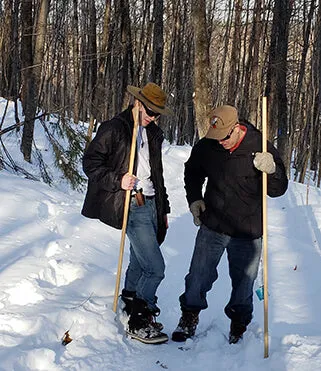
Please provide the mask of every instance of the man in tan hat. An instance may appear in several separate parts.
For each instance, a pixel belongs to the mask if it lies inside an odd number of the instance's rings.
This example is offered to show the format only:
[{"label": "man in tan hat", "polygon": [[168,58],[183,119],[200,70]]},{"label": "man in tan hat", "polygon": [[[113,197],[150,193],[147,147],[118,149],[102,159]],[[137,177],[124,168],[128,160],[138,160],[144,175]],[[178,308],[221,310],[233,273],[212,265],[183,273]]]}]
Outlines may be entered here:
[{"label": "man in tan hat", "polygon": [[[83,160],[83,167],[88,179],[88,188],[82,211],[83,215],[90,218],[96,218],[113,227],[121,230],[124,211],[125,194],[128,189],[132,191],[126,232],[130,242],[130,260],[126,273],[124,286],[121,297],[125,305],[123,309],[129,316],[127,332],[131,336],[145,343],[160,343],[168,340],[168,336],[161,332],[163,326],[154,320],[160,311],[156,304],[156,291],[164,276],[165,264],[159,245],[164,241],[167,227],[167,215],[170,211],[168,197],[164,183],[161,150],[164,137],[161,129],[157,126],[156,122],[160,115],[171,115],[171,111],[166,105],[166,93],[157,85],[153,83],[147,83],[142,89],[132,86],[128,86],[127,90],[134,98],[134,104],[109,121],[103,122],[85,154]],[[134,105],[139,108],[139,124],[134,171],[135,176],[128,173],[130,152],[134,124],[133,112]]]},{"label": "man in tan hat", "polygon": [[[199,319],[199,312],[207,307],[206,295],[218,277],[217,268],[223,252],[227,252],[232,288],[230,299],[225,308],[225,313],[231,319],[229,338],[229,343],[236,343],[241,339],[252,318],[253,306],[253,284],[256,279],[261,252],[262,224],[262,172],[268,173],[268,196],[277,197],[286,193],[288,182],[284,165],[277,151],[272,144],[268,142],[268,152],[262,153],[262,134],[249,122],[240,122],[236,107],[224,105],[212,110],[209,117],[209,127],[206,137],[202,139],[193,147],[190,157],[185,165],[185,186],[187,199],[196,226],[200,226],[196,239],[194,251],[189,271],[185,278],[185,292],[179,297],[182,314],[177,327],[171,336],[174,341],[184,341],[194,335]],[[207,178],[206,190],[203,196],[203,185]]]}]

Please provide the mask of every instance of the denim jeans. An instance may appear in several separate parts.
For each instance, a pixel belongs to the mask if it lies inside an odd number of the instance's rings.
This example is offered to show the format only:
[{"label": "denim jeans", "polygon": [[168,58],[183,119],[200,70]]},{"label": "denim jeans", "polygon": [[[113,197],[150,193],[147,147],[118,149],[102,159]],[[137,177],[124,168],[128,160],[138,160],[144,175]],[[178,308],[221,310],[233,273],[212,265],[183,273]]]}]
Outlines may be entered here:
[{"label": "denim jeans", "polygon": [[232,290],[229,302],[225,308],[226,315],[232,320],[246,326],[251,322],[253,309],[253,285],[257,275],[262,247],[262,238],[255,239],[237,238],[215,232],[204,225],[201,225],[196,238],[194,251],[189,271],[185,278],[185,292],[180,296],[181,310],[198,311],[207,308],[207,304],[206,295],[218,277],[217,267],[224,251],[226,248],[229,266],[229,272],[232,284]]},{"label": "denim jeans", "polygon": [[130,241],[130,261],[126,272],[124,288],[129,291],[136,292],[136,297],[144,300],[148,305],[149,309],[156,310],[156,298],[155,294],[160,282],[164,279],[165,264],[157,239],[157,219],[155,199],[146,199],[144,206],[137,206],[134,197],[131,201],[126,233]]}]

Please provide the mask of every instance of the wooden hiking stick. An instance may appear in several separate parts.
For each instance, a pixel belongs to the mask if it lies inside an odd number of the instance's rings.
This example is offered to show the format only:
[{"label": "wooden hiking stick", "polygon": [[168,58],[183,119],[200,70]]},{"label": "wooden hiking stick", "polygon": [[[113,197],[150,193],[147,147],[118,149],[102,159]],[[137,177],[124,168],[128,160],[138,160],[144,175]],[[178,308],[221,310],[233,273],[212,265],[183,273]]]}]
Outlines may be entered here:
[{"label": "wooden hiking stick", "polygon": [[[118,299],[120,282],[122,267],[124,248],[126,233],[127,224],[130,198],[131,194],[131,190],[126,190],[126,194],[124,208],[123,221],[121,238],[119,256],[117,273],[116,280],[115,290],[114,294],[113,311],[116,312]],[[130,154],[128,174],[132,175],[133,171],[136,148],[137,133],[138,125],[139,106],[135,105],[133,109],[134,124]]]},{"label": "wooden hiking stick", "polygon": [[[262,172],[263,179],[262,183],[263,187],[262,203],[263,219],[263,260],[264,264],[263,271],[263,281],[264,303],[264,358],[267,358],[269,355],[268,330],[268,260],[267,237],[267,172]],[[263,97],[262,104],[262,152],[267,152],[267,97]]]}]

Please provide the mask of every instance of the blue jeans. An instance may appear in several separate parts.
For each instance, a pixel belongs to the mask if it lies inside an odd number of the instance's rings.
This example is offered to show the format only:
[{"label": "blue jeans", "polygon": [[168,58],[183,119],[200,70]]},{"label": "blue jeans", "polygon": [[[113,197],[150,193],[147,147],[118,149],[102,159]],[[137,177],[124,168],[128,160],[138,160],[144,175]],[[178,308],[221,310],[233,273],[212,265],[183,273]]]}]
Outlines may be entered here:
[{"label": "blue jeans", "polygon": [[206,295],[218,277],[217,267],[224,251],[226,248],[229,266],[229,272],[232,284],[232,292],[228,303],[225,308],[226,315],[232,320],[246,326],[251,322],[253,309],[253,285],[257,275],[262,247],[262,238],[254,239],[236,238],[223,234],[218,233],[208,228],[204,225],[201,225],[196,238],[194,251],[189,271],[185,278],[185,292],[180,297],[180,302],[182,310],[193,311],[198,311],[207,308],[207,304]]},{"label": "blue jeans", "polygon": [[144,300],[148,305],[149,309],[156,310],[156,291],[160,283],[164,279],[165,264],[157,239],[157,217],[155,199],[146,199],[145,206],[137,206],[134,197],[131,200],[126,233],[130,241],[130,261],[126,272],[124,288],[129,291],[136,292],[136,297]]}]

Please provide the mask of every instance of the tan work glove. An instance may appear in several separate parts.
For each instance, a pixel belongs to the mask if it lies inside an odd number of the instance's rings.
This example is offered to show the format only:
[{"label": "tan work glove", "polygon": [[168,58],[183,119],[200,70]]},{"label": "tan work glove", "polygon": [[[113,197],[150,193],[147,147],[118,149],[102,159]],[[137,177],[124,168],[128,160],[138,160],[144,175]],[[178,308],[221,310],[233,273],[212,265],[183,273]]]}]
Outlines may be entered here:
[{"label": "tan work glove", "polygon": [[200,226],[202,223],[200,219],[199,218],[200,214],[205,211],[205,204],[203,200],[196,200],[198,201],[194,201],[190,206],[190,210],[193,216],[193,221],[196,226]]},{"label": "tan work glove", "polygon": [[268,174],[273,174],[276,170],[276,165],[274,161],[273,156],[271,153],[267,152],[257,152],[255,155],[253,162],[255,167],[259,170]]}]

